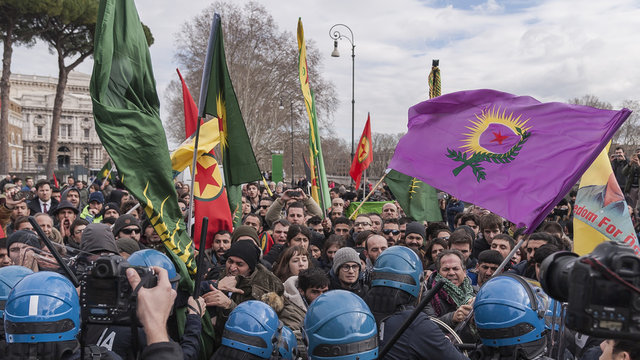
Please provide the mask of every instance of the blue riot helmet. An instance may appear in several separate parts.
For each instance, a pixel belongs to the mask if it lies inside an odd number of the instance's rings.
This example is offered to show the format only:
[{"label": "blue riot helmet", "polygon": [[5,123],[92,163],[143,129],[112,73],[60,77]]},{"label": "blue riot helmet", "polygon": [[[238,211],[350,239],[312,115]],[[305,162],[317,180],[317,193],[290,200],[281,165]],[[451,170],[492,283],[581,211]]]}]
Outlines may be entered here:
[{"label": "blue riot helmet", "polygon": [[395,246],[389,248],[380,254],[375,263],[373,270],[371,287],[381,286],[395,288],[402,290],[417,298],[420,292],[421,282],[420,280],[423,273],[423,268],[422,263],[419,257],[414,251],[409,248],[401,246]]},{"label": "blue riot helmet", "polygon": [[13,265],[11,266],[7,266],[0,268],[0,318],[4,317],[4,310],[8,296],[13,287],[27,275],[33,274],[33,271],[31,269],[21,266],[17,266]]},{"label": "blue riot helmet", "polygon": [[78,295],[74,286],[67,278],[54,272],[42,271],[27,276],[17,283],[9,295],[4,312],[5,320],[6,343],[37,343],[71,341],[75,339],[80,327],[80,308]]},{"label": "blue riot helmet", "polygon": [[378,355],[378,338],[376,322],[366,303],[356,294],[343,290],[334,290],[325,293],[318,297],[308,308],[304,321],[303,331],[308,343],[308,350],[309,358],[314,360],[325,359],[332,359],[343,360],[356,358],[361,360],[376,359]]},{"label": "blue riot helmet", "polygon": [[130,265],[146,267],[157,266],[161,267],[167,270],[169,279],[173,289],[176,289],[178,283],[181,277],[177,273],[174,263],[166,255],[159,251],[154,249],[145,249],[134,252],[127,260]]},{"label": "blue riot helmet", "polygon": [[250,300],[241,303],[232,311],[225,325],[222,340],[222,345],[249,353],[265,359],[270,358],[276,348],[281,327],[276,313],[270,306],[263,302],[254,300]]},{"label": "blue riot helmet", "polygon": [[282,326],[280,337],[278,340],[278,354],[280,359],[284,359],[291,360],[298,358],[297,341],[294,333],[286,326]]},{"label": "blue riot helmet", "polygon": [[492,278],[483,285],[479,291],[473,304],[475,321],[482,343],[486,346],[497,348],[516,346],[520,347],[531,358],[545,351],[545,315],[547,308],[543,298],[536,292],[535,287],[521,277],[510,274],[503,274]]}]

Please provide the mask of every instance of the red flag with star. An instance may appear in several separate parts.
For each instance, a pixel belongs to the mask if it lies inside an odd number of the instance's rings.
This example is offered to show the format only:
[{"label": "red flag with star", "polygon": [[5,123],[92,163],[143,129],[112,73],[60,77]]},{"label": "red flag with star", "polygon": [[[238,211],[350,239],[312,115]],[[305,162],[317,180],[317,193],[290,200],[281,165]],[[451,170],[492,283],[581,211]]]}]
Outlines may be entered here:
[{"label": "red flag with star", "polygon": [[209,152],[200,156],[197,161],[194,188],[195,221],[194,234],[194,243],[196,248],[200,249],[199,243],[201,230],[202,218],[206,215],[209,219],[205,249],[211,248],[214,236],[218,231],[223,230],[232,231],[232,219],[226,192],[224,187],[219,165],[214,156],[213,149]]},{"label": "red flag with star", "polygon": [[370,119],[370,114],[368,114],[368,118],[364,129],[357,147],[349,173],[356,184],[356,189],[359,189],[362,174],[369,166],[373,159],[371,138]]},{"label": "red flag with star", "polygon": [[[197,249],[200,249],[200,237],[202,220],[205,216],[209,218],[205,248],[206,249],[211,247],[214,235],[221,230],[225,230],[232,231],[232,219],[227,196],[225,188],[223,186],[222,176],[212,148],[209,152],[199,156],[197,160],[194,187],[194,212],[195,219],[193,237],[194,244]],[[188,88],[179,71],[176,69],[180,78],[182,83],[186,133],[188,137],[195,133],[197,125],[198,117],[197,109]],[[217,121],[215,118],[210,121]]]}]

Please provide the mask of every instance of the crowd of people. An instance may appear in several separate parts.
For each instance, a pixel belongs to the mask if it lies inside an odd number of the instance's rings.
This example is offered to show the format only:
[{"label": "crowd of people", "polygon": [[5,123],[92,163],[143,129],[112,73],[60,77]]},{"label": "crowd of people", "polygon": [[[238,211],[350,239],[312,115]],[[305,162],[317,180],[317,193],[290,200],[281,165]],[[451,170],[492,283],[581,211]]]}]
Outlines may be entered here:
[{"label": "crowd of people", "polygon": [[[362,199],[362,194],[345,185],[331,183],[329,208],[323,209],[309,196],[307,187],[289,188],[284,183],[250,183],[243,186],[242,223],[231,231],[218,230],[209,249],[204,249],[206,270],[199,298],[176,291],[179,275],[166,254],[166,249],[135,198],[118,185],[107,180],[86,183],[69,176],[59,189],[46,180],[20,179],[9,176],[1,181],[0,223],[6,237],[0,240],[0,305],[4,320],[0,358],[76,358],[82,353],[96,358],[199,359],[210,348],[213,359],[311,358],[316,359],[375,359],[424,297],[432,298],[383,357],[389,359],[545,359],[640,359],[640,345],[633,342],[589,337],[566,329],[551,331],[560,313],[537,307],[554,302],[539,288],[540,264],[554,252],[573,249],[571,213],[575,195],[561,201],[541,226],[528,234],[494,213],[447,195],[440,197],[442,222],[416,221],[405,213],[386,186],[374,190],[373,200],[384,202],[379,211],[347,217],[352,202]],[[139,273],[130,269],[125,274],[135,295],[138,322],[130,326],[81,321],[80,301],[87,295],[75,287],[34,230],[33,219],[78,277],[82,277],[99,258],[127,259],[131,265],[152,267],[157,277],[156,287],[142,287]],[[175,186],[186,223],[190,186],[178,181]],[[203,344],[200,340],[205,323],[213,325],[213,343]],[[176,327],[179,308],[187,308],[182,328]],[[493,276],[506,258],[505,275]],[[639,178],[629,175],[631,195]],[[512,255],[512,251],[521,239],[524,245]]]}]

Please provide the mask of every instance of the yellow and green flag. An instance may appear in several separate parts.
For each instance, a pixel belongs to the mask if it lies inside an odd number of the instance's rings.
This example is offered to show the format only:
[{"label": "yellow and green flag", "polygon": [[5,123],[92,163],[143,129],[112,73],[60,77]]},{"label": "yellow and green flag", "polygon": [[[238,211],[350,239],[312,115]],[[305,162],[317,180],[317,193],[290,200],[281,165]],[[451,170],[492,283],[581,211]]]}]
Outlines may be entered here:
[{"label": "yellow and green flag", "polygon": [[100,170],[96,176],[96,180],[101,181],[106,178],[108,177],[109,180],[113,179],[112,178],[111,174],[112,164],[111,160],[107,160],[107,161]]},{"label": "yellow and green flag", "polygon": [[204,118],[207,114],[216,118],[219,125],[224,180],[234,221],[234,225],[238,225],[241,217],[241,185],[249,182],[260,181],[262,176],[255,157],[228,70],[225,55],[221,20],[219,14],[214,14],[203,73],[202,89],[199,101],[199,117]]},{"label": "yellow and green flag", "polygon": [[310,163],[312,191],[312,196],[317,203],[325,209],[330,206],[331,202],[329,195],[328,185],[323,158],[320,138],[318,130],[314,93],[311,88],[306,56],[306,47],[301,19],[299,18],[297,29],[297,37],[299,53],[299,75],[301,87],[305,102],[305,106],[309,117],[309,134],[310,156]]},{"label": "yellow and green flag", "polygon": [[[193,241],[188,236],[173,181],[171,164],[166,137],[159,114],[160,106],[147,41],[133,0],[101,0],[96,26],[93,70],[90,86],[96,130],[104,147],[109,154],[118,171],[123,185],[138,199],[153,227],[162,240],[168,255],[173,261],[180,276],[179,290],[191,294],[194,284],[190,274],[195,274],[196,270]],[[200,341],[201,348],[200,359],[208,359],[212,352],[212,329],[210,321],[204,321]],[[175,309],[176,326],[180,337],[184,331],[187,306]]]}]

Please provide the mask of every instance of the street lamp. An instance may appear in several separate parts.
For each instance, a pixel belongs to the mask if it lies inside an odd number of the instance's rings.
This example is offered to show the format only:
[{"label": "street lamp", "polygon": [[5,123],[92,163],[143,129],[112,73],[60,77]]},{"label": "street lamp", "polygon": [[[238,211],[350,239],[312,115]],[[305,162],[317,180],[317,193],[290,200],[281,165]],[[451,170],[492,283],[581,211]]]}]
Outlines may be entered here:
[{"label": "street lamp", "polygon": [[[290,129],[291,139],[291,183],[293,189],[295,186],[294,165],[294,147],[293,126],[294,126],[293,121],[293,100],[290,100],[290,119],[291,125]],[[280,110],[284,110],[284,106],[281,98],[279,108]]]},{"label": "street lamp", "polygon": [[[334,41],[334,49],[331,54],[332,57],[339,57],[340,55],[338,49],[338,40],[346,39],[351,43],[352,61],[352,117],[351,148],[351,155],[350,159],[353,159],[354,155],[354,124],[355,92],[354,83],[355,85],[355,47],[354,36],[352,31],[347,25],[343,24],[336,24],[331,27],[329,32],[330,36]],[[344,28],[349,31],[350,37],[346,34],[341,33],[339,29],[335,28],[345,27]]]}]

